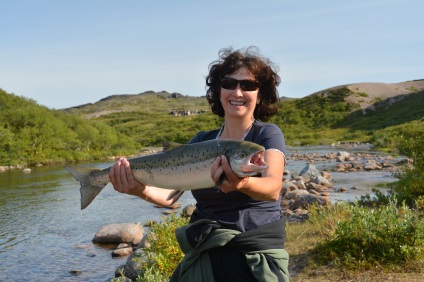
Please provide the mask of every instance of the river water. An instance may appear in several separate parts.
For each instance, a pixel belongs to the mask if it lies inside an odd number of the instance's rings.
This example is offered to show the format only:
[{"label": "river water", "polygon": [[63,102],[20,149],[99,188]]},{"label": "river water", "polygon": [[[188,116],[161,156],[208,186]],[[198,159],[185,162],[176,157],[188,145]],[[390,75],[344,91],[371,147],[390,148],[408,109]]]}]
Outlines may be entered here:
[{"label": "river water", "polygon": [[[91,243],[95,233],[104,225],[116,223],[145,223],[149,220],[161,220],[164,216],[159,209],[150,204],[135,197],[116,193],[109,184],[84,211],[80,209],[79,185],[62,166],[33,167],[31,173],[25,173],[19,169],[0,173],[0,281],[107,281],[114,276],[114,270],[120,265],[126,263],[126,258],[112,258],[110,249],[97,246]],[[388,182],[394,180],[390,172],[364,172],[362,173],[332,173],[334,185],[348,187],[359,186],[361,189],[345,193],[332,193],[332,200],[350,200],[362,193],[368,192],[373,185],[380,182]],[[300,172],[304,165],[305,161],[290,161],[288,167],[291,172]],[[179,201],[183,207],[194,202],[191,193],[185,193]],[[99,168],[106,168],[111,163],[97,163],[90,165]],[[330,163],[316,164],[320,170],[333,164]],[[323,152],[330,149],[316,148],[314,150]],[[72,273],[76,271],[80,272],[79,276]]]}]

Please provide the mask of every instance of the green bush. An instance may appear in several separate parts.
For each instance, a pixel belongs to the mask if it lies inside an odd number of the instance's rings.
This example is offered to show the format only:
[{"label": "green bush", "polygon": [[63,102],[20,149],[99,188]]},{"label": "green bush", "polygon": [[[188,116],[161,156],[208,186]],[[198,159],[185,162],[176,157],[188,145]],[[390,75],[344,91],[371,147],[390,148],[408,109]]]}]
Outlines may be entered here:
[{"label": "green bush", "polygon": [[145,249],[145,254],[143,258],[136,258],[143,260],[142,268],[141,270],[145,274],[136,281],[140,282],[163,281],[168,281],[174,270],[182,259],[183,259],[184,255],[180,248],[175,236],[175,230],[179,227],[188,224],[189,219],[184,217],[177,216],[173,214],[170,217],[166,217],[163,222],[152,224],[147,240],[151,247]]},{"label": "green bush", "polygon": [[415,137],[406,139],[400,137],[400,152],[413,159],[413,167],[405,166],[403,172],[395,175],[399,180],[388,185],[400,201],[405,201],[412,206],[419,196],[424,196],[424,135],[420,135]]},{"label": "green bush", "polygon": [[370,269],[378,265],[383,266],[395,266],[400,264],[411,265],[416,261],[422,258],[424,254],[424,222],[419,216],[418,211],[411,209],[404,203],[398,207],[396,201],[390,201],[388,205],[373,209],[361,206],[357,203],[331,206],[320,209],[312,209],[311,214],[311,221],[318,223],[323,242],[316,247],[317,261],[322,264],[336,264],[347,269],[362,270]]}]

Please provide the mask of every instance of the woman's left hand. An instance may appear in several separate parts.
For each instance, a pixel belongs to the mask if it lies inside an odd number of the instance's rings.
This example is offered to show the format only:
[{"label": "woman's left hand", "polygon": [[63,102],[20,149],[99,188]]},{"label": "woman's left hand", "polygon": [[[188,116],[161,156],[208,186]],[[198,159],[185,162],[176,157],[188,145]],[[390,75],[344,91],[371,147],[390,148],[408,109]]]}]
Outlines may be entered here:
[{"label": "woman's left hand", "polygon": [[224,173],[226,177],[222,182],[220,186],[220,190],[225,193],[242,190],[244,188],[246,188],[249,181],[249,177],[241,178],[236,175],[233,171],[225,155],[222,155],[216,159],[212,165],[211,170],[211,176],[214,182],[217,183],[223,173]]}]

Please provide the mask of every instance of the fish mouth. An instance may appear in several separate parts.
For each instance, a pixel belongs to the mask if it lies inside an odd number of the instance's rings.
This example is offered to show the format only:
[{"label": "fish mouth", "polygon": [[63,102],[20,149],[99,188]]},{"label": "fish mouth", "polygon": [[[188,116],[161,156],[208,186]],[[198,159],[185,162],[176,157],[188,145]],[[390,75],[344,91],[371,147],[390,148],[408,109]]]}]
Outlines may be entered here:
[{"label": "fish mouth", "polygon": [[253,153],[247,157],[246,157],[241,166],[241,168],[240,172],[236,173],[239,177],[243,177],[252,176],[258,174],[267,168],[268,166],[264,159],[264,150],[263,150]]}]

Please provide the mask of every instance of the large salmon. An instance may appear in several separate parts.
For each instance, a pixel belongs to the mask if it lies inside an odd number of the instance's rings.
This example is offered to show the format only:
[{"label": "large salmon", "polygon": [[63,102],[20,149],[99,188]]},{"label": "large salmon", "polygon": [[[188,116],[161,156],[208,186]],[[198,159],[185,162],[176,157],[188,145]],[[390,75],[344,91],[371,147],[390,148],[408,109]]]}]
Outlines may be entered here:
[{"label": "large salmon", "polygon": [[[264,147],[254,143],[245,141],[229,140],[211,140],[197,143],[177,146],[175,148],[158,153],[134,158],[129,160],[135,179],[145,185],[181,191],[208,188],[216,186],[210,175],[211,165],[218,156],[225,155],[229,161],[232,169],[239,177],[245,177],[255,175],[260,173],[268,167],[264,160]],[[86,208],[92,201],[109,182],[109,172],[111,167],[102,170],[84,167],[65,167],[80,183],[81,203],[81,209]]]}]

